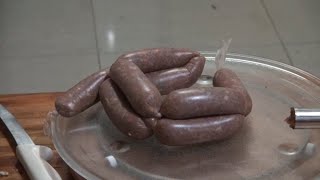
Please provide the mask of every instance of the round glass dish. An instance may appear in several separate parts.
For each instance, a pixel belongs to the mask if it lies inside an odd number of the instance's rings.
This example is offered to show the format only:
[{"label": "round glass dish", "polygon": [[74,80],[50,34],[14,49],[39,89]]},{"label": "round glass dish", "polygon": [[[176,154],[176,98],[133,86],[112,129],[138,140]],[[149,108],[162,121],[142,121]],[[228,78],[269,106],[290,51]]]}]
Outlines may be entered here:
[{"label": "round glass dish", "polygon": [[[112,124],[104,112],[100,102],[84,112],[72,118],[65,118],[58,115],[49,117],[49,131],[56,149],[65,162],[76,172],[87,179],[213,179],[240,179],[273,178],[284,177],[293,179],[301,177],[312,176],[320,172],[320,153],[314,153],[314,148],[320,145],[320,132],[315,130],[292,130],[284,121],[289,114],[289,107],[320,108],[320,79],[294,67],[270,60],[242,55],[228,54],[225,66],[235,71],[239,76],[247,88],[253,100],[253,109],[251,113],[246,119],[241,130],[228,140],[219,142],[183,147],[170,147],[161,144],[153,137],[143,141],[135,141],[121,134]],[[210,86],[212,77],[216,69],[214,62],[215,53],[201,52],[207,59],[202,76],[194,86]]]}]

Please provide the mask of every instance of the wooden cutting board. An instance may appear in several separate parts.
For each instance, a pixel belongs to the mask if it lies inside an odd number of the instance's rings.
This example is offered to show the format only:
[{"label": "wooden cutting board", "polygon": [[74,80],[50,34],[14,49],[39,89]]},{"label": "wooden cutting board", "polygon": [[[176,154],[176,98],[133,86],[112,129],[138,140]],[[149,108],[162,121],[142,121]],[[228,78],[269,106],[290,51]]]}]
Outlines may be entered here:
[{"label": "wooden cutting board", "polygon": [[[72,174],[68,167],[57,153],[52,143],[51,139],[45,136],[42,129],[45,118],[47,114],[50,110],[54,109],[54,101],[56,97],[59,93],[42,93],[38,94],[30,94],[8,95],[0,95],[0,103],[4,106],[16,117],[18,121],[21,125],[26,131],[33,140],[35,144],[47,146],[54,150],[54,157],[49,162],[59,173],[63,180],[69,180],[73,179]],[[18,161],[15,155],[15,148],[13,145],[12,140],[8,135],[6,130],[2,124],[0,124],[0,171],[6,172],[9,174],[6,176],[0,176],[0,180],[6,180],[13,179],[15,180],[28,179],[27,175],[22,166]]]}]

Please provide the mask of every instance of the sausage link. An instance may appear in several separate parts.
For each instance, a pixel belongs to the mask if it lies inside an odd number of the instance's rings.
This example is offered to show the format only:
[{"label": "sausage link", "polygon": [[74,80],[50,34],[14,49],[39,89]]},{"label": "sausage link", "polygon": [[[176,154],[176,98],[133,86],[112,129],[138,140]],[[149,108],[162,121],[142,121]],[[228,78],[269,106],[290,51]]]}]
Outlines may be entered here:
[{"label": "sausage link", "polygon": [[157,122],[154,128],[154,135],[161,143],[172,146],[178,146],[195,144],[207,142],[212,141],[218,141],[226,139],[230,137],[234,134],[239,130],[243,123],[244,117],[245,116],[237,114],[235,115],[230,115],[196,118],[194,119],[180,120],[162,119]]},{"label": "sausage link", "polygon": [[70,117],[75,115],[85,110],[89,107],[99,101],[98,94],[99,87],[103,81],[107,78],[109,73],[109,69],[108,68],[99,71],[93,74],[82,80],[74,86],[61,95],[56,98],[55,105],[57,112],[61,115],[66,117]]},{"label": "sausage link", "polygon": [[102,84],[99,91],[100,99],[105,111],[112,122],[121,132],[130,137],[137,139],[144,139],[152,135],[152,129],[147,127],[141,118],[133,111],[128,102],[121,91],[111,79],[106,79]]},{"label": "sausage link", "polygon": [[159,119],[155,118],[146,118],[142,120],[145,122],[146,126],[152,129],[154,128],[156,124]]},{"label": "sausage link", "polygon": [[[73,87],[57,98],[55,103],[57,111],[63,116],[70,117],[75,115],[85,110],[97,102],[98,92],[99,85],[109,76],[109,69],[104,69],[91,75],[81,81]],[[180,68],[174,68],[146,74],[150,81],[157,86],[161,93],[166,94],[172,91],[172,90],[187,87],[193,84],[200,75],[202,71],[204,64],[203,58],[195,57],[184,67]]]},{"label": "sausage link", "polygon": [[112,80],[116,83],[125,95],[133,108],[140,115],[145,118],[159,118],[162,116],[159,112],[161,104],[162,98],[161,100],[161,95],[155,85],[151,83],[144,73],[133,63],[130,61],[126,61],[118,60],[110,67],[110,76]]},{"label": "sausage link", "polygon": [[184,67],[168,69],[169,70],[163,70],[159,71],[151,72],[145,75],[150,79],[150,81],[154,84],[155,84],[158,89],[162,95],[167,94],[174,90],[184,88],[190,87],[191,86],[197,81],[201,74],[203,70],[205,63],[205,57],[201,56],[198,56],[191,59]]},{"label": "sausage link", "polygon": [[213,78],[213,85],[217,87],[225,87],[234,89],[240,92],[245,99],[244,107],[245,111],[245,114],[243,115],[247,115],[251,112],[252,108],[252,100],[248,92],[243,84],[239,78],[236,74],[236,73],[229,69],[223,68],[221,69],[219,69],[215,74]]},{"label": "sausage link", "polygon": [[160,110],[161,113],[164,117],[172,119],[186,119],[198,117],[218,115],[235,114],[245,114],[245,110],[243,105],[245,101],[242,95],[237,91],[230,88],[212,87],[201,87],[197,88],[192,88],[182,89],[176,90],[170,93],[164,100]]},{"label": "sausage link", "polygon": [[144,73],[152,72],[161,70],[174,68],[183,66],[189,62],[192,58],[200,55],[200,53],[198,52],[187,49],[179,48],[152,48],[148,49],[145,49],[132,52],[122,55],[117,59],[133,61]]}]

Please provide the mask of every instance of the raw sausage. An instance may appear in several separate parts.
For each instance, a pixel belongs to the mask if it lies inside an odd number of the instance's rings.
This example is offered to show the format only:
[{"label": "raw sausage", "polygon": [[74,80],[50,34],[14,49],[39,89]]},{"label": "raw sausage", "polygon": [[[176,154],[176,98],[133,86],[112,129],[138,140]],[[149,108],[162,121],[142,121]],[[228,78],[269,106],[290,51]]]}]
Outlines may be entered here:
[{"label": "raw sausage", "polygon": [[212,141],[218,141],[226,139],[230,137],[238,131],[242,125],[245,117],[242,115],[237,114],[233,115],[229,115],[197,118],[194,119],[180,120],[162,119],[157,122],[154,128],[154,135],[161,143],[172,146],[178,146],[195,144],[207,142]]},{"label": "raw sausage", "polygon": [[155,118],[146,118],[142,120],[145,122],[146,126],[152,129],[154,128],[156,124],[159,119]]},{"label": "raw sausage", "polygon": [[[104,69],[89,76],[61,95],[57,98],[55,103],[57,111],[63,116],[70,117],[75,115],[83,111],[97,102],[98,102],[98,98],[93,98],[98,96],[98,90],[99,86],[109,75],[109,69]],[[176,89],[184,88],[188,87],[193,84],[196,80],[200,76],[203,69],[204,63],[204,58],[196,57],[191,59],[189,63],[183,67],[179,68],[175,68],[154,72],[146,74],[146,75],[153,84],[155,84],[162,94],[166,94]]]},{"label": "raw sausage", "polygon": [[217,87],[224,87],[231,88],[240,92],[244,98],[245,100],[244,107],[245,111],[244,115],[247,115],[251,112],[252,108],[252,100],[248,92],[243,84],[239,78],[236,74],[236,73],[229,69],[223,68],[221,69],[219,69],[215,74],[213,78],[213,85]]},{"label": "raw sausage", "polygon": [[183,66],[189,62],[192,58],[200,55],[200,53],[198,52],[187,49],[179,48],[151,48],[149,49],[145,49],[132,52],[122,55],[117,59],[128,61],[127,60],[131,61],[137,65],[144,73],[152,72],[161,70],[174,68]]},{"label": "raw sausage", "polygon": [[99,87],[103,81],[107,78],[109,73],[109,69],[107,68],[106,68],[95,73],[82,80],[70,89],[68,90],[64,93],[56,98],[55,105],[57,112],[61,115],[66,117],[70,117],[75,115],[85,110],[89,107],[99,101],[98,94]]},{"label": "raw sausage", "polygon": [[111,79],[107,79],[107,80],[103,82],[101,86],[99,91],[100,99],[105,111],[112,122],[121,132],[130,137],[137,139],[144,139],[152,135],[152,129],[147,127],[143,120],[133,111],[128,102],[121,91]]},{"label": "raw sausage", "polygon": [[241,93],[237,91],[230,88],[212,87],[201,87],[197,88],[192,88],[182,89],[176,90],[170,93],[164,100],[160,111],[163,116],[167,118],[174,119],[188,119],[198,117],[218,115],[235,114],[240,114],[244,115],[246,110],[243,105],[245,102],[245,100]]},{"label": "raw sausage", "polygon": [[118,60],[110,67],[110,76],[112,80],[116,83],[125,95],[133,108],[140,115],[145,118],[159,118],[162,116],[159,112],[161,104],[162,98],[161,100],[161,95],[155,85],[151,83],[149,79],[146,76],[133,62],[129,61],[124,61]]},{"label": "raw sausage", "polygon": [[190,87],[191,86],[197,81],[201,74],[203,70],[205,63],[205,57],[201,56],[199,56],[191,59],[185,66],[178,68],[174,68],[166,70],[157,71],[148,73],[146,75],[150,80],[153,84],[155,84],[158,89],[162,95],[167,94],[174,90],[184,88]]}]

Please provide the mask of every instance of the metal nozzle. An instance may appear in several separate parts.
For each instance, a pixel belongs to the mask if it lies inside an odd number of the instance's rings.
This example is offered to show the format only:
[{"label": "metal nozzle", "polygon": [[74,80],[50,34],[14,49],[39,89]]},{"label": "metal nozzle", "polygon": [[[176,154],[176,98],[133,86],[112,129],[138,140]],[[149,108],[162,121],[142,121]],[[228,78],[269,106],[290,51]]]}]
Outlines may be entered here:
[{"label": "metal nozzle", "polygon": [[296,129],[313,129],[320,128],[320,109],[315,109],[297,108],[291,108],[290,116],[286,119],[287,123],[289,124],[291,128]]}]

